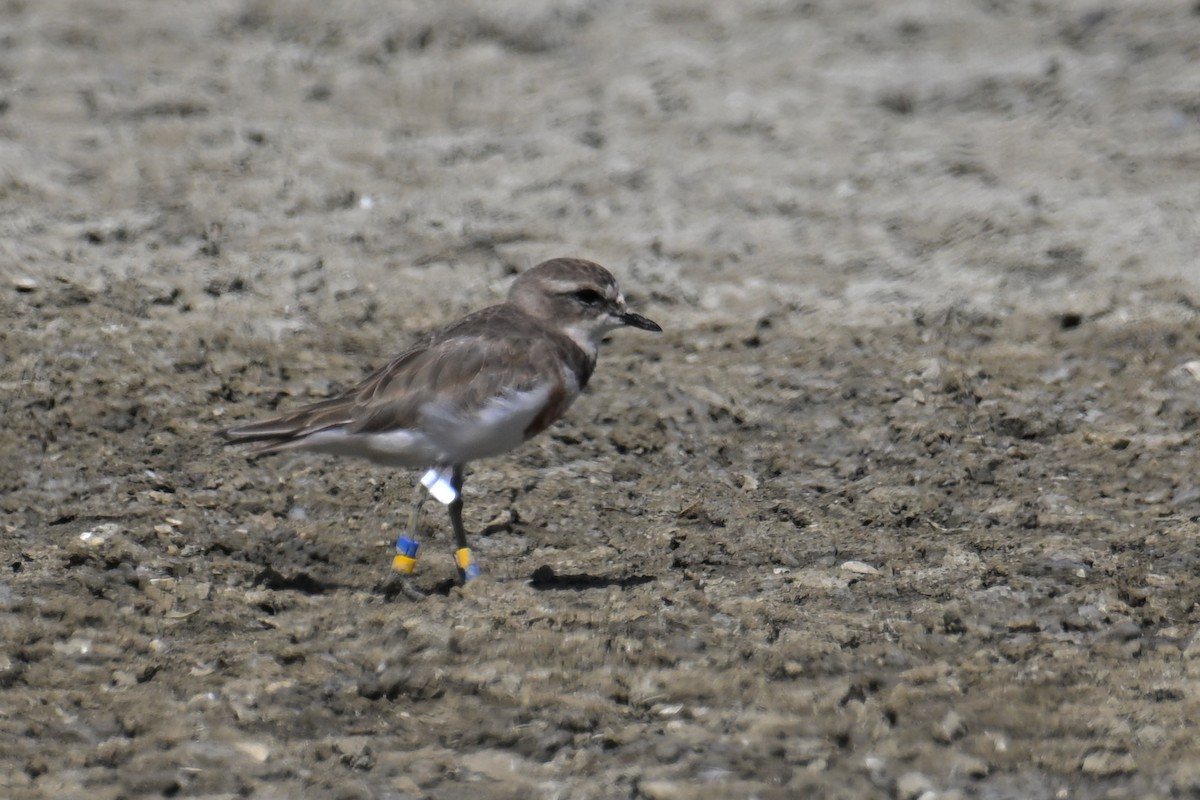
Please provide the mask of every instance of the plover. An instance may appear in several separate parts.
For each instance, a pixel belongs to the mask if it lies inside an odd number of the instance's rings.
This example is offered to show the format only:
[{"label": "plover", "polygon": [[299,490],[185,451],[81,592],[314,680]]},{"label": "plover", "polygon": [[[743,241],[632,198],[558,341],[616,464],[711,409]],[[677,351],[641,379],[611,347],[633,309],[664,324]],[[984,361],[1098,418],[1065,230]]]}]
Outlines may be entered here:
[{"label": "plover", "polygon": [[[340,395],[267,420],[229,428],[221,433],[232,443],[255,443],[255,455],[295,450],[365,458],[383,466],[428,469],[420,481],[436,499],[447,505],[456,545],[455,557],[461,582],[479,574],[471,556],[462,519],[462,491],[467,463],[509,452],[559,419],[587,384],[596,364],[599,346],[606,333],[625,326],[661,333],[659,324],[628,310],[615,278],[601,265],[577,258],[555,258],[526,271],[515,280],[504,303],[477,311],[431,334]],[[411,573],[416,563],[416,524],[425,495],[418,485],[407,536],[400,536],[393,565],[399,573]]]}]

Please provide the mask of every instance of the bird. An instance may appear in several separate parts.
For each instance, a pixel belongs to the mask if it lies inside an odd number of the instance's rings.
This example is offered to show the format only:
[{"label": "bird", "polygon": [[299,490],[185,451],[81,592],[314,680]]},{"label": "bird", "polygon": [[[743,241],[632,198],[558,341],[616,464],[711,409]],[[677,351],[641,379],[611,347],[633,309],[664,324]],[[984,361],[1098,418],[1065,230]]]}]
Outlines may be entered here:
[{"label": "bird", "polygon": [[252,444],[251,455],[301,451],[362,458],[384,467],[424,469],[409,518],[407,534],[399,536],[392,568],[404,577],[416,568],[418,520],[427,492],[447,506],[454,539],[458,581],[464,584],[481,573],[471,554],[462,518],[462,493],[468,463],[507,453],[548,428],[563,415],[587,385],[595,369],[601,342],[610,331],[626,327],[662,333],[661,325],[630,310],[614,276],[601,265],[581,258],[550,258],[518,275],[503,302],[470,314],[427,335],[339,395],[271,418],[219,431],[230,444]]}]

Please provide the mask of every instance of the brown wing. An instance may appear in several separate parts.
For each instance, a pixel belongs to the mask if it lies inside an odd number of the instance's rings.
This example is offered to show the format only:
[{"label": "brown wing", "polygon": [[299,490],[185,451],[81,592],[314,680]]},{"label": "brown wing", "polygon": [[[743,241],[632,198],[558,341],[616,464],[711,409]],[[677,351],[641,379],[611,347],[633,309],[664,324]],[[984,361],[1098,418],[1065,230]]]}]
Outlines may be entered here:
[{"label": "brown wing", "polygon": [[432,401],[465,417],[474,415],[501,393],[525,391],[550,382],[562,383],[563,377],[553,344],[542,332],[535,336],[512,330],[501,338],[494,329],[485,334],[468,334],[441,341],[408,360],[401,368],[386,371],[365,391],[353,413],[354,421],[348,425],[348,431],[366,433],[408,427],[419,423],[422,408]]},{"label": "brown wing", "polygon": [[386,366],[375,371],[358,384],[337,397],[305,406],[290,412],[269,419],[230,428],[221,432],[231,443],[237,444],[258,442],[263,444],[254,452],[270,452],[284,445],[322,430],[349,425],[355,420],[356,409],[362,404],[364,393],[370,392],[389,370],[403,369],[405,363],[417,357],[425,350],[425,346],[418,346],[399,355]]},{"label": "brown wing", "polygon": [[481,408],[499,392],[526,390],[550,380],[562,381],[560,366],[565,362],[584,383],[594,366],[577,344],[508,306],[495,306],[469,316],[401,354],[340,396],[314,404],[274,418],[229,429],[222,433],[233,443],[262,443],[256,452],[273,452],[321,430],[343,426],[350,432],[372,432],[417,426],[421,408],[431,401],[441,402],[466,415]]}]

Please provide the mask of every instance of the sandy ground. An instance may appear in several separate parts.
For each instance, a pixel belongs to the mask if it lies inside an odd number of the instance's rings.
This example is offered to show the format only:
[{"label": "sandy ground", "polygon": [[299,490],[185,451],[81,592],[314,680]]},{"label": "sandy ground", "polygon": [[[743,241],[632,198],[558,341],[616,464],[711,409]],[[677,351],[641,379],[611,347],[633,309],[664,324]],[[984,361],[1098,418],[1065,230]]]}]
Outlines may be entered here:
[{"label": "sandy ground", "polygon": [[[0,392],[6,421],[0,436],[0,797],[102,800],[142,797],[379,798],[1161,798],[1200,794],[1200,679],[1197,437],[1200,426],[1200,11],[1190,2],[799,2],[318,2],[307,0],[5,0],[0,22]],[[382,590],[415,476],[311,456],[250,460],[215,443],[216,429],[336,393],[426,329],[501,298],[514,273],[557,254],[594,258],[617,272],[633,305],[668,328],[664,335],[614,334],[588,392],[549,435],[471,472],[466,511],[485,578],[456,588],[444,518],[430,512],[416,603]]]}]

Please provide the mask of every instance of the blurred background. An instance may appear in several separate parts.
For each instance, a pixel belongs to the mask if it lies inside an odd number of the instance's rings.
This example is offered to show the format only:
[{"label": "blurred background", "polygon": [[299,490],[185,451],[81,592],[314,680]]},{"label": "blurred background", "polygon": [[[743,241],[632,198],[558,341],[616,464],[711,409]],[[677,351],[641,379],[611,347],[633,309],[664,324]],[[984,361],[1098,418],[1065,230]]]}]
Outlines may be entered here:
[{"label": "blurred background", "polygon": [[641,280],[668,301],[737,317],[780,304],[868,320],[918,307],[1040,307],[1089,313],[1108,302],[1111,286],[1191,274],[1197,250],[1194,199],[1200,73],[1193,68],[1200,16],[1185,3],[1140,3],[1127,8],[1084,2],[737,2],[306,3],[265,1],[120,3],[10,2],[2,27],[3,269],[11,281],[67,278],[96,293],[120,280],[143,282],[198,308],[231,286],[275,302],[245,323],[258,330],[360,312],[368,294],[387,306],[405,286],[424,294],[426,279],[458,285],[432,306],[453,313],[493,296],[492,281],[558,253],[583,253]]}]

